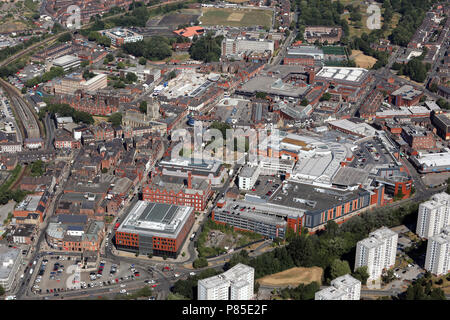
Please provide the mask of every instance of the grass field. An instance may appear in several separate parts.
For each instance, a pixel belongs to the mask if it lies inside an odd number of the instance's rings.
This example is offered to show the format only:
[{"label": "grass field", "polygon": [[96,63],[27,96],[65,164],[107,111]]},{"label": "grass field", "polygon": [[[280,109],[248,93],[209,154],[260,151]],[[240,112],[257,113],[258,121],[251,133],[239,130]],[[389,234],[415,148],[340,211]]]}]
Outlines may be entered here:
[{"label": "grass field", "polygon": [[362,51],[358,50],[352,50],[352,54],[349,58],[355,60],[357,67],[366,68],[371,68],[377,61],[378,60],[373,57],[364,55]]},{"label": "grass field", "polygon": [[271,27],[272,23],[272,11],[267,10],[249,9],[223,8],[202,8],[202,15],[199,19],[203,25],[219,25],[235,27],[258,26]]},{"label": "grass field", "polygon": [[326,54],[340,55],[344,55],[346,54],[345,49],[344,47],[336,46],[323,46],[322,49],[325,55]]},{"label": "grass field", "polygon": [[287,286],[289,285],[297,287],[300,284],[308,284],[312,282],[318,282],[320,285],[323,272],[322,268],[318,267],[305,268],[301,267],[295,267],[272,275],[266,276],[258,280],[257,280],[261,285],[276,286]]}]

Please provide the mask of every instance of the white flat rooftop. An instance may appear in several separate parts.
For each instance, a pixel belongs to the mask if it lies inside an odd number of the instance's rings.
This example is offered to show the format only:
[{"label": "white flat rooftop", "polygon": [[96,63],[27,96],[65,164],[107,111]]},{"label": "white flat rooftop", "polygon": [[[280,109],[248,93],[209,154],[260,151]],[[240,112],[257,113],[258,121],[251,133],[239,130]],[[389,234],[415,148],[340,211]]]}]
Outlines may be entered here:
[{"label": "white flat rooftop", "polygon": [[416,158],[419,163],[425,166],[429,167],[450,166],[450,153],[446,152],[442,153],[424,154],[423,154],[417,157]]},{"label": "white flat rooftop", "polygon": [[338,67],[323,67],[321,71],[317,75],[317,77],[348,81],[351,82],[358,82],[362,80],[364,76],[368,73],[367,69],[360,68]]}]

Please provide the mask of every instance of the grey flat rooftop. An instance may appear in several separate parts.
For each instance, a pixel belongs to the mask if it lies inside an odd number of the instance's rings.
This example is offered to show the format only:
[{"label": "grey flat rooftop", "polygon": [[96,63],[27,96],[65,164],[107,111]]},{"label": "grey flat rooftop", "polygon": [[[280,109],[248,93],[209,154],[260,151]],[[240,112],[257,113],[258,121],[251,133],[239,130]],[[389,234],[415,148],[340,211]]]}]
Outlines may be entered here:
[{"label": "grey flat rooftop", "polygon": [[253,166],[244,166],[241,170],[239,175],[242,177],[251,178],[257,169],[259,167]]},{"label": "grey flat rooftop", "polygon": [[270,198],[269,202],[280,205],[310,212],[320,212],[342,204],[351,200],[359,198],[363,194],[369,192],[364,190],[359,189],[352,191],[347,191],[316,186],[289,181],[287,185],[283,184],[283,187],[278,189]]},{"label": "grey flat rooftop", "polygon": [[194,208],[181,206],[148,202],[144,201],[137,201],[129,207],[126,217],[118,229],[119,232],[137,233],[149,236],[174,237],[176,238],[182,228],[192,212]]},{"label": "grey flat rooftop", "polygon": [[62,65],[75,62],[81,60],[77,57],[72,55],[66,55],[64,56],[63,56],[54,60],[53,59],[53,64],[60,65]]},{"label": "grey flat rooftop", "polygon": [[19,203],[19,204],[16,208],[16,210],[31,211],[36,211],[38,207],[39,203],[41,199],[41,196],[27,196],[23,201]]},{"label": "grey flat rooftop", "polygon": [[277,204],[261,202],[260,203],[247,200],[238,200],[236,201],[227,201],[225,207],[216,211],[221,211],[245,217],[248,219],[258,221],[262,221],[268,224],[283,225],[286,223],[284,217],[299,217],[303,216],[304,211],[296,206],[292,207],[289,207]]},{"label": "grey flat rooftop", "polygon": [[370,173],[364,170],[351,167],[341,167],[334,177],[332,181],[333,184],[345,186],[349,186],[361,184],[364,184],[368,177]]},{"label": "grey flat rooftop", "polygon": [[164,204],[149,203],[144,209],[138,220],[141,220],[155,222],[170,223],[173,218],[177,208],[172,205]]}]

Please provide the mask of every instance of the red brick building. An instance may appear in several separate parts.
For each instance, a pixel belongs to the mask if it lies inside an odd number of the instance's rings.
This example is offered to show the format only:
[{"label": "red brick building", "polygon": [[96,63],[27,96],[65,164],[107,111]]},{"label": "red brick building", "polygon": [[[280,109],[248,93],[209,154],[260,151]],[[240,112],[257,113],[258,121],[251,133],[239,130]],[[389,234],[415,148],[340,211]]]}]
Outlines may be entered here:
[{"label": "red brick building", "polygon": [[286,56],[283,60],[283,64],[286,65],[301,65],[314,66],[314,59],[312,56],[306,55],[288,55],[290,56]]},{"label": "red brick building", "polygon": [[423,92],[419,90],[413,89],[415,88],[409,85],[404,85],[390,94],[389,98],[389,102],[395,105],[396,106],[411,106],[418,105],[423,95]]},{"label": "red brick building", "polygon": [[425,130],[421,128],[410,126],[404,126],[401,134],[402,138],[406,141],[411,148],[415,150],[425,150],[432,149],[436,148],[436,141],[432,132]]},{"label": "red brick building", "polygon": [[166,176],[158,175],[152,178],[149,184],[143,187],[142,191],[143,195],[143,200],[157,203],[176,204],[176,205],[193,207],[195,210],[202,211],[205,209],[210,196],[212,195],[211,184],[205,180],[193,178],[190,171],[188,174],[188,179],[185,179],[173,176]]},{"label": "red brick building", "polygon": [[[145,255],[149,254],[176,258],[180,252],[189,232],[194,224],[195,217],[193,208],[179,206],[138,201],[131,208],[129,212],[115,233],[115,240],[117,248],[120,250],[132,252],[138,252]],[[139,224],[138,230],[134,227]]]}]

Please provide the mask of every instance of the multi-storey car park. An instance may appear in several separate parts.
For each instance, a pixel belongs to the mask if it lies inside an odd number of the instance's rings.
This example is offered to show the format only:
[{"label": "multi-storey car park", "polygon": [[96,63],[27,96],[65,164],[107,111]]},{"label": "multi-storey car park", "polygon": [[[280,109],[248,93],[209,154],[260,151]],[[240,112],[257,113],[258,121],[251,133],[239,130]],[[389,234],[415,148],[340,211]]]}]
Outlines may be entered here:
[{"label": "multi-storey car park", "polygon": [[192,207],[187,207],[167,204],[153,203],[142,201],[137,201],[129,207],[128,211],[125,218],[115,233],[115,242],[118,249],[126,251],[138,253],[146,255],[150,254],[160,256],[164,256],[176,258],[180,251],[186,238],[188,233],[192,227],[195,219]]},{"label": "multi-storey car park", "polygon": [[213,209],[212,218],[215,222],[228,224],[238,229],[249,230],[259,233],[269,238],[284,237],[288,227],[299,233],[302,227],[306,227],[311,232],[315,232],[325,227],[327,221],[332,220],[341,223],[353,216],[359,214],[364,210],[380,203],[385,188],[381,186],[373,191],[358,189],[351,191],[320,187],[290,181],[285,183],[274,192],[268,200],[262,197],[247,195],[245,200],[224,200],[217,205],[218,209]]}]

